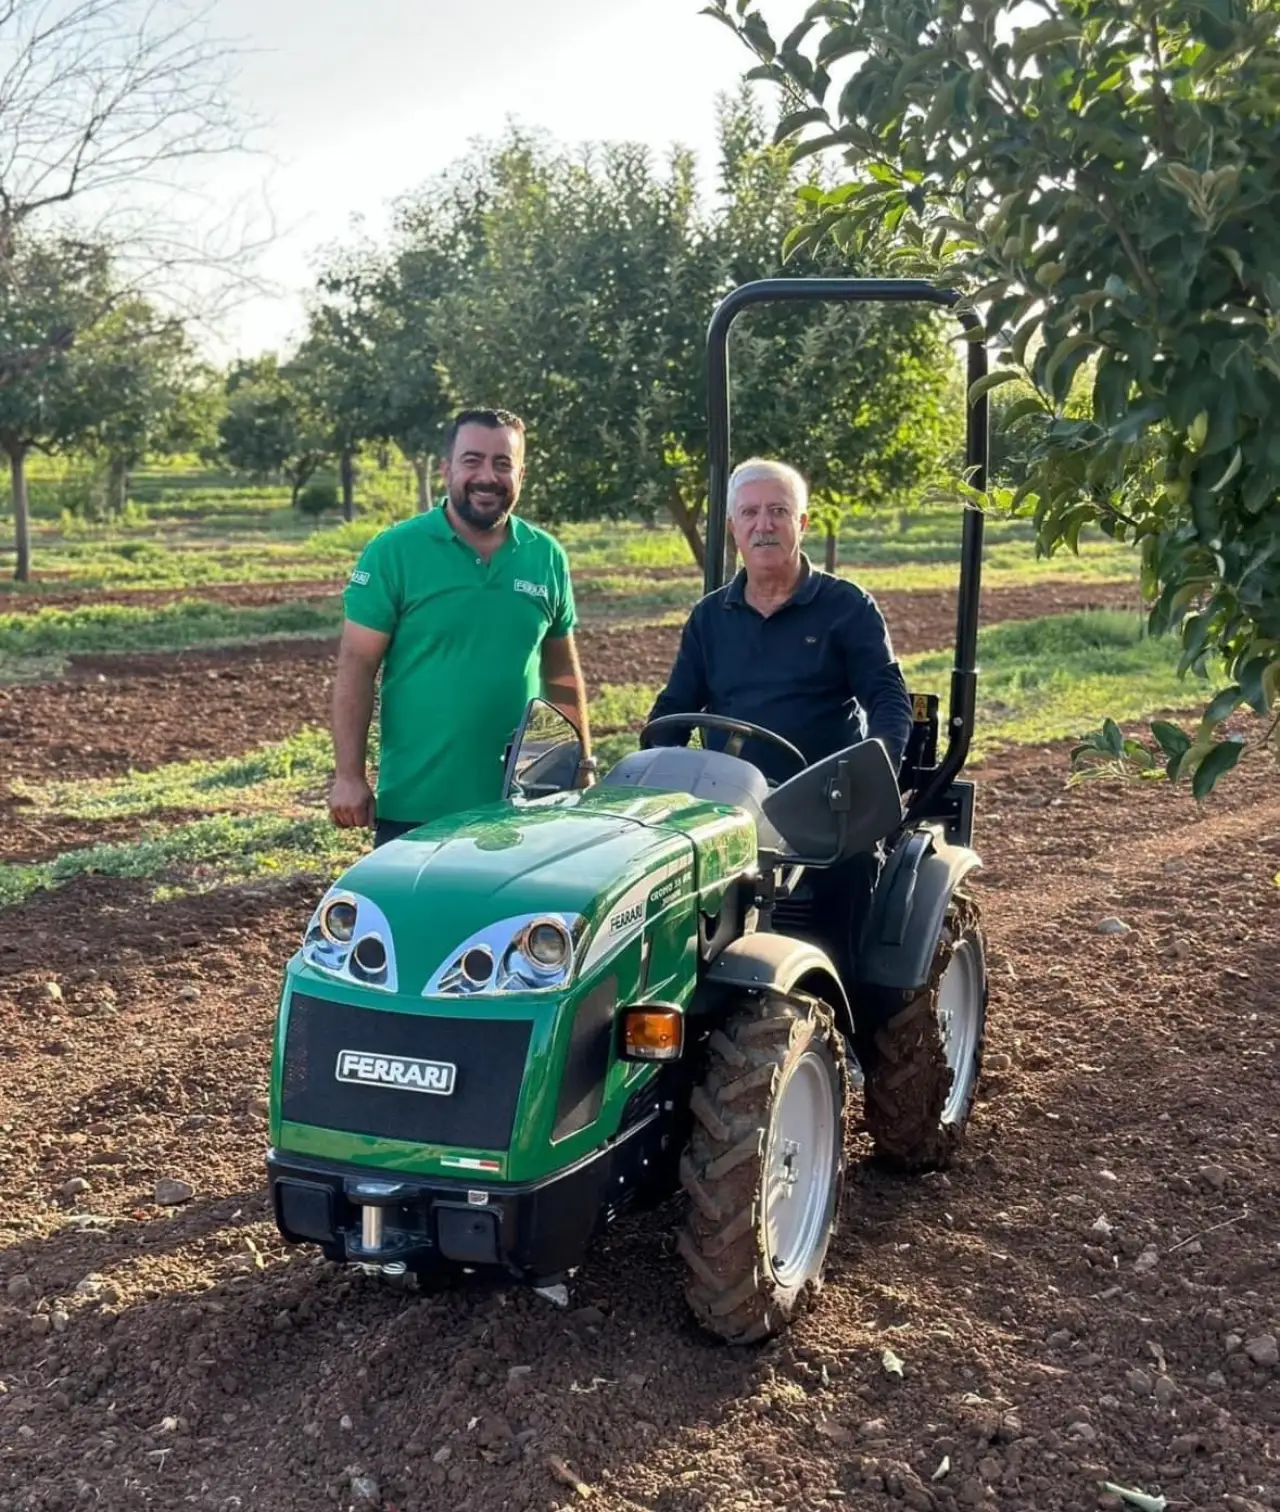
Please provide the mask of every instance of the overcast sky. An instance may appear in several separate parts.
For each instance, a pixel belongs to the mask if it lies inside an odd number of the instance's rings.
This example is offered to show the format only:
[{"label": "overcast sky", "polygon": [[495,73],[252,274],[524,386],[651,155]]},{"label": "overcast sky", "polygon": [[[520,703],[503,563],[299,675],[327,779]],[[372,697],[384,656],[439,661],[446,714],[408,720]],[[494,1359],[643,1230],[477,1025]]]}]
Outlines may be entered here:
[{"label": "overcast sky", "polygon": [[289,293],[252,302],[226,331],[231,350],[251,351],[288,342],[299,330],[302,291],[310,283],[318,248],[352,237],[352,217],[361,216],[372,234],[386,224],[387,202],[419,185],[466,151],[469,140],[501,134],[507,119],[546,129],[566,144],[587,138],[640,139],[662,149],[677,140],[711,157],[716,92],[732,88],[754,59],[727,29],[699,11],[704,0],[213,0],[211,24],[253,51],[243,64],[239,86],[244,103],[265,124],[257,139],[273,159],[223,170],[226,194],[265,181],[269,204],[284,234],[260,266]]}]

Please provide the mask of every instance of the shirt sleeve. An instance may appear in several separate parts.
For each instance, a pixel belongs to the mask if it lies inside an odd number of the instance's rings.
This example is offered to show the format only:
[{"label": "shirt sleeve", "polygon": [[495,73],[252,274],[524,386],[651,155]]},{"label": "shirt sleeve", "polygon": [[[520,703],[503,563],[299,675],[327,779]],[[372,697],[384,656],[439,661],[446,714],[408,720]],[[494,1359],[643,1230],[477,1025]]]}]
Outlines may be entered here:
[{"label": "shirt sleeve", "polygon": [[402,595],[394,554],[387,548],[387,532],[381,532],[366,545],[351,573],[343,594],[344,615],[351,622],[387,635],[392,634],[399,617]]},{"label": "shirt sleeve", "polygon": [[[679,648],[665,687],[659,695],[649,714],[650,720],[669,714],[701,712],[706,709],[710,696],[704,649],[700,633],[698,616],[696,610],[688,619],[682,632]],[[687,745],[692,730],[657,731],[652,738],[654,745]]]},{"label": "shirt sleeve", "polygon": [[553,638],[562,638],[569,635],[577,626],[578,622],[571,573],[567,556],[557,542],[554,579],[557,591],[556,601],[553,606],[553,618],[547,634]]},{"label": "shirt sleeve", "polygon": [[849,611],[841,620],[842,639],[849,689],[866,715],[867,737],[882,739],[895,770],[900,767],[911,734],[912,708],[909,693],[899,664],[895,657],[887,624],[873,598],[858,589]]}]

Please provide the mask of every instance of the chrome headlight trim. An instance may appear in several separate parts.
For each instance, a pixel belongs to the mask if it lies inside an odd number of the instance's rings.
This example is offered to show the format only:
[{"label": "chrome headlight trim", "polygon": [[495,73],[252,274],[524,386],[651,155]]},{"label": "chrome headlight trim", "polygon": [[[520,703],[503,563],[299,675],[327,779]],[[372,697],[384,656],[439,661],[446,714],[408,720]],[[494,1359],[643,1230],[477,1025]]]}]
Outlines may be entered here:
[{"label": "chrome headlight trim", "polygon": [[[387,918],[381,909],[369,899],[345,889],[332,888],[317,907],[306,930],[301,951],[303,961],[312,968],[336,979],[360,987],[393,993],[398,991],[398,977],[393,937]],[[350,939],[344,942],[335,938],[326,925],[326,911],[337,902],[352,903],[356,909],[356,916]],[[371,942],[381,947],[385,957],[380,968],[361,964],[356,953]],[[376,949],[365,952],[376,958]]]},{"label": "chrome headlight trim", "polygon": [[[423,997],[444,997],[499,996],[513,993],[532,994],[560,991],[572,980],[576,964],[578,942],[585,922],[581,915],[541,911],[505,919],[485,926],[449,952],[443,963],[432,973],[423,990]],[[524,945],[531,927],[550,923],[563,932],[567,947],[563,963],[553,967],[542,966],[525,953]],[[488,962],[488,973],[481,977],[477,957]]]}]

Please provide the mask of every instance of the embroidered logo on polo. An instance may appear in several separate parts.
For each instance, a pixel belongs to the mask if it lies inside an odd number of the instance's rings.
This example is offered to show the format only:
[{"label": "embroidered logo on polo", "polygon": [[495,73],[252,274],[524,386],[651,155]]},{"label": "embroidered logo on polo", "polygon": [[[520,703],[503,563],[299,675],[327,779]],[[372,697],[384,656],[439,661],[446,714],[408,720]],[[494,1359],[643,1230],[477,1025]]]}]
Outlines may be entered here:
[{"label": "embroidered logo on polo", "polygon": [[370,573],[367,571],[356,569],[351,572],[349,580],[352,584],[363,586],[368,584],[370,580]]},{"label": "embroidered logo on polo", "polygon": [[515,579],[513,585],[516,591],[545,600],[549,598],[549,591],[546,584],[535,583],[525,579]]}]

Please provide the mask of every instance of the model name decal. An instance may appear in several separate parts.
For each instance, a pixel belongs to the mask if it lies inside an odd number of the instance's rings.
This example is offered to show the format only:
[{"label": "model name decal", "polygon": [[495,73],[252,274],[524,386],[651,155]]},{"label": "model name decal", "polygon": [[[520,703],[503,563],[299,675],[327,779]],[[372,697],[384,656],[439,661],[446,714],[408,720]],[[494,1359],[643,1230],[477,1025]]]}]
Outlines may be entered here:
[{"label": "model name decal", "polygon": [[362,1051],[342,1050],[338,1055],[335,1077],[340,1082],[398,1089],[445,1096],[453,1095],[456,1079],[456,1068],[454,1064],[421,1059],[387,1056]]},{"label": "model name decal", "polygon": [[660,904],[680,890],[687,879],[688,873],[684,872],[679,875],[671,878],[653,890],[650,895],[649,902],[651,906]]}]

